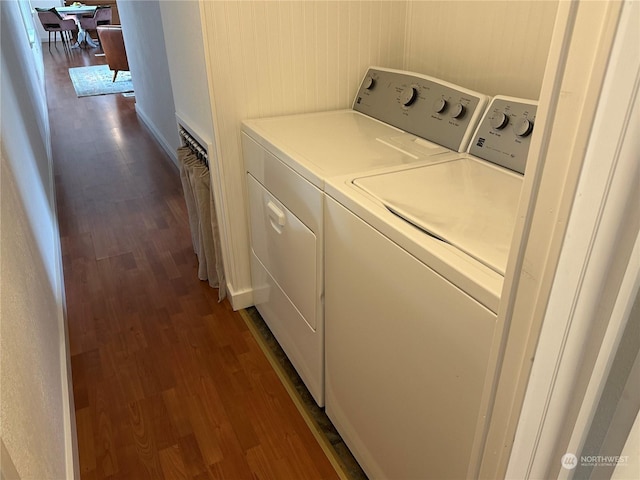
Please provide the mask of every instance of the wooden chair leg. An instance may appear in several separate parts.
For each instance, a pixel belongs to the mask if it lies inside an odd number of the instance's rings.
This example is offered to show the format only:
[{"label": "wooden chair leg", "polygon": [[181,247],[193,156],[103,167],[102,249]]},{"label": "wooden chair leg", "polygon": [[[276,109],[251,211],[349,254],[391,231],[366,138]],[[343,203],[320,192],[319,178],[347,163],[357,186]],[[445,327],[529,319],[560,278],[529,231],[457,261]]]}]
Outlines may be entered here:
[{"label": "wooden chair leg", "polygon": [[51,48],[50,42],[51,44],[51,31],[48,31],[48,48],[50,53],[51,53],[51,49],[50,46]]},{"label": "wooden chair leg", "polygon": [[113,78],[112,82],[115,82],[117,74],[118,74],[118,70],[116,70],[115,69]]}]

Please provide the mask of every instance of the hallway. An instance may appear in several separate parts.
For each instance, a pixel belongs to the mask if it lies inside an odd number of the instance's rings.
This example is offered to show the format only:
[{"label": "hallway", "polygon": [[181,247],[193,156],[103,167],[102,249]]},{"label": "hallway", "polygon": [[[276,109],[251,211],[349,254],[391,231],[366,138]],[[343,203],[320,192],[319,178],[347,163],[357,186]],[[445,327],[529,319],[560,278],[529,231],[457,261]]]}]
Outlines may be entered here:
[{"label": "hallway", "polygon": [[112,95],[77,98],[67,68],[104,62],[104,57],[95,57],[92,52],[74,50],[69,56],[60,49],[44,56],[65,283],[80,467],[83,479],[324,479],[339,478],[239,314],[232,311],[228,301],[217,303],[217,291],[198,279],[178,170],[136,117],[134,97]]}]

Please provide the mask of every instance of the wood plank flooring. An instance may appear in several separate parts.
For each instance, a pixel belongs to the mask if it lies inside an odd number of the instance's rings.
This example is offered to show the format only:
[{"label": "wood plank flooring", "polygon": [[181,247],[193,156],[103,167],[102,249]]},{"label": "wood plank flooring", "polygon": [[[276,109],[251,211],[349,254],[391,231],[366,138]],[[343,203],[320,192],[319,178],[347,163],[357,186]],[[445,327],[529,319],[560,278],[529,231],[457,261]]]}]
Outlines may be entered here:
[{"label": "wood plank flooring", "polygon": [[104,58],[77,49],[67,56],[61,49],[44,55],[66,291],[72,368],[81,475],[83,479],[330,479],[339,478],[237,312],[233,312],[228,302],[217,303],[217,292],[198,280],[178,171],[136,117],[134,99],[116,95],[77,98],[67,71],[69,67],[104,63]]}]

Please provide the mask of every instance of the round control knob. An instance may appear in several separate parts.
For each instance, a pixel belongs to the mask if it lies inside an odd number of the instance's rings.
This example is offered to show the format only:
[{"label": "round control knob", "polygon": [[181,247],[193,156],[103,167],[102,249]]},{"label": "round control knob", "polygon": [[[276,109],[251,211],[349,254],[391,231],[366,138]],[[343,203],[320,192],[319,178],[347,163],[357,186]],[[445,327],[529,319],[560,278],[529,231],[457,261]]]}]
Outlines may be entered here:
[{"label": "round control knob", "polygon": [[451,112],[451,117],[454,118],[461,118],[465,115],[466,110],[465,106],[459,103],[457,103],[452,107]]},{"label": "round control knob", "polygon": [[374,80],[371,76],[367,75],[364,80],[363,83],[363,87],[368,90],[372,90],[375,85],[375,78]]},{"label": "round control knob", "polygon": [[502,112],[494,114],[490,121],[491,127],[497,130],[500,130],[507,126],[509,122],[509,116]]},{"label": "round control knob", "polygon": [[529,119],[525,118],[519,118],[515,123],[513,127],[514,131],[517,136],[524,137],[528,136],[532,132],[533,128],[533,123]]},{"label": "round control knob", "polygon": [[437,113],[441,113],[445,111],[447,107],[447,102],[445,99],[441,98],[435,101],[433,105],[433,110]]},{"label": "round control knob", "polygon": [[417,89],[414,87],[407,87],[401,92],[400,99],[401,103],[405,106],[409,106],[414,103],[417,97]]}]

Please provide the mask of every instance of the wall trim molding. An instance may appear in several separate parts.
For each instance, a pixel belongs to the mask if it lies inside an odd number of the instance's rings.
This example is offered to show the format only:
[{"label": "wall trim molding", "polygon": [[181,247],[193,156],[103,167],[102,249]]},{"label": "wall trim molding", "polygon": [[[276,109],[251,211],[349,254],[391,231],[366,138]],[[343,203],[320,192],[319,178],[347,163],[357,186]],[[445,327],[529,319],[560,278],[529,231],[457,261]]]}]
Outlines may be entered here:
[{"label": "wall trim molding", "polygon": [[254,305],[253,298],[253,289],[249,288],[242,289],[236,290],[227,282],[227,293],[229,297],[230,302],[232,306],[233,310],[237,311]]}]

